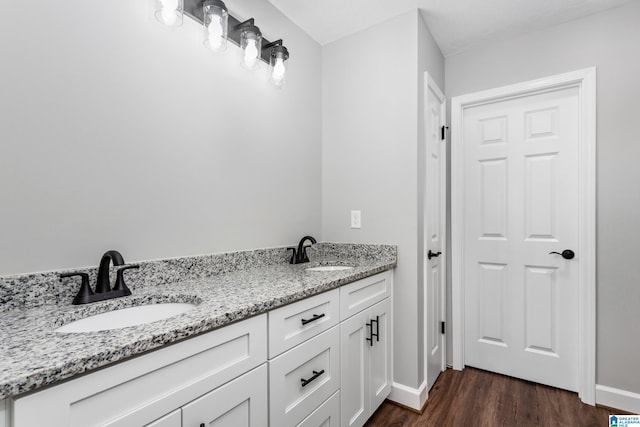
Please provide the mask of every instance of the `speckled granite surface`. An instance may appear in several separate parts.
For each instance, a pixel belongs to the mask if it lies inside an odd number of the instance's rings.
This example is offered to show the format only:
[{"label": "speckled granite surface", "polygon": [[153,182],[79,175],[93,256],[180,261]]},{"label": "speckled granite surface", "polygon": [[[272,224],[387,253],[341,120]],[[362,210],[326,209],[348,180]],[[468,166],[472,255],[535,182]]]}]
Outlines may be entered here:
[{"label": "speckled granite surface", "polygon": [[[250,267],[265,266],[285,263],[290,257],[286,248],[270,248],[257,250],[205,255],[138,262],[128,259],[123,252],[126,263],[140,264],[140,269],[127,271],[125,275],[127,285],[132,291],[144,287],[177,282],[207,276],[222,274]],[[12,310],[18,308],[28,308],[51,304],[63,304],[71,301],[78,291],[79,278],[59,279],[60,273],[75,272],[89,273],[90,283],[95,284],[98,266],[29,274],[0,277],[0,311]],[[100,260],[96,256],[96,263]]]},{"label": "speckled granite surface", "polygon": [[[310,264],[289,265],[286,248],[280,248],[141,263],[141,269],[127,277],[133,291],[132,296],[75,307],[69,303],[77,290],[77,284],[61,285],[57,278],[60,272],[0,278],[0,303],[7,306],[0,314],[0,399],[20,394],[179,340],[228,324],[389,269],[396,265],[396,247],[385,245],[361,245],[322,243],[309,250]],[[116,330],[77,334],[63,334],[52,332],[57,326],[94,314],[153,302],[189,302],[198,304],[194,310],[162,321]],[[324,264],[338,264],[354,266],[352,270],[328,272],[308,272],[305,268]],[[56,285],[71,289],[51,296],[45,292]],[[46,304],[42,303],[42,294],[47,295]],[[44,286],[39,278],[50,284]]]}]

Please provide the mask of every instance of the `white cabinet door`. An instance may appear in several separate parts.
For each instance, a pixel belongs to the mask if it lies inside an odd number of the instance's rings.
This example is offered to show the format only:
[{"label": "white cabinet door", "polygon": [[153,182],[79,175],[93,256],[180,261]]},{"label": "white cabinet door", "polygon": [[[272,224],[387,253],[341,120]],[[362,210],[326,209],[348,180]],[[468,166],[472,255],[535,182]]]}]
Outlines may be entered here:
[{"label": "white cabinet door", "polygon": [[0,427],[8,427],[10,426],[9,417],[8,402],[10,401],[7,399],[0,399]]},{"label": "white cabinet door", "polygon": [[392,380],[391,375],[392,370],[391,359],[391,302],[389,298],[372,307],[369,311],[369,322],[376,320],[372,327],[377,335],[369,348],[370,362],[369,377],[370,375],[370,384],[371,414],[375,411],[390,393]]},{"label": "white cabinet door", "polygon": [[390,393],[392,377],[391,354],[391,300],[387,298],[371,307],[351,317],[341,323],[341,365],[343,370],[341,384],[341,422],[343,427],[361,427]]},{"label": "white cabinet door", "polygon": [[369,320],[369,313],[365,310],[341,323],[340,328],[342,374],[341,379],[341,423],[342,427],[362,426],[370,414],[369,387],[370,382],[369,373],[369,343],[366,339],[369,335],[369,328],[366,324]]},{"label": "white cabinet door", "polygon": [[183,423],[181,427],[199,427],[203,425],[207,427],[268,427],[267,364],[263,365],[184,406],[182,410]]}]

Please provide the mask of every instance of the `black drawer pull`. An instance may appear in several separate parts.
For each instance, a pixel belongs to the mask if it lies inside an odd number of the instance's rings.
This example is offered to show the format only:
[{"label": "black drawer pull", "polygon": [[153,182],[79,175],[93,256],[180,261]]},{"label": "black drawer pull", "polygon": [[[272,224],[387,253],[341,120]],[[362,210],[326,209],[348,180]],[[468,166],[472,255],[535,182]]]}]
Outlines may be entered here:
[{"label": "black drawer pull", "polygon": [[301,319],[302,326],[312,322],[317,320],[325,316],[325,314],[323,313],[321,314],[313,315],[313,317],[309,319]]},{"label": "black drawer pull", "polygon": [[[365,339],[370,342],[370,346],[373,346],[373,337],[375,337],[377,342],[379,342],[379,316],[376,316],[376,318],[371,320],[370,322],[365,325],[369,327],[370,335],[371,336]],[[374,321],[376,324],[376,331],[374,334],[373,329],[373,325]]]},{"label": "black drawer pull", "polygon": [[377,315],[375,320],[372,319],[371,321],[372,325],[374,321],[376,324],[376,333],[371,332],[373,333],[371,335],[376,337],[376,341],[379,342],[379,315],[378,317]]},{"label": "black drawer pull", "polygon": [[314,370],[313,372],[313,376],[308,379],[301,378],[301,386],[304,387],[316,379],[321,375],[324,374],[325,370],[317,371]]}]

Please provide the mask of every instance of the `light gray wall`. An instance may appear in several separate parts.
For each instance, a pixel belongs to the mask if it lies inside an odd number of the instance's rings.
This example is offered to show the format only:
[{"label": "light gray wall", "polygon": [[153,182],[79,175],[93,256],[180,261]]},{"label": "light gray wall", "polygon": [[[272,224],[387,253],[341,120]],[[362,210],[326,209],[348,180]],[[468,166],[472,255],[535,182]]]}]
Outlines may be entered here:
[{"label": "light gray wall", "polygon": [[640,393],[640,312],[637,307],[640,300],[640,271],[637,267],[638,243],[640,239],[640,192],[637,187],[640,180],[638,130],[637,122],[640,115],[640,2],[630,2],[621,7],[514,39],[488,45],[446,58],[446,95],[450,97],[593,66],[597,67],[597,338],[597,384]]},{"label": "light gray wall", "polygon": [[[421,13],[418,13],[418,39],[419,83],[423,84],[423,72],[428,72],[431,77],[443,92],[445,87],[445,59]],[[426,135],[424,128],[420,128],[419,132],[426,140]],[[420,108],[425,107],[422,98],[419,103]],[[421,90],[420,95],[424,95]]]},{"label": "light gray wall", "polygon": [[[426,64],[435,54],[430,36],[416,10],[391,19],[373,27],[324,46],[323,53],[323,240],[398,244],[398,265],[394,278],[394,381],[416,389],[423,380],[422,340],[422,301],[418,281],[419,188],[418,133],[420,122],[418,118],[419,89],[423,68],[443,66],[442,56],[438,64]],[[362,229],[351,229],[349,218],[351,209],[362,210]]]},{"label": "light gray wall", "polygon": [[202,47],[202,27],[186,16],[183,27],[168,31],[154,20],[150,1],[113,0],[105,2],[74,0],[59,2],[36,0],[28,4],[13,1],[3,5],[4,22],[0,29],[0,234],[0,275],[94,265],[106,249],[120,249],[128,261],[292,244],[305,234],[321,235],[321,48],[265,0],[233,0],[229,11],[241,18],[254,16],[267,39],[283,38],[291,52],[290,71],[284,90],[277,90],[266,81],[266,67],[254,75],[239,67],[239,49],[230,42],[226,52],[216,56]]}]

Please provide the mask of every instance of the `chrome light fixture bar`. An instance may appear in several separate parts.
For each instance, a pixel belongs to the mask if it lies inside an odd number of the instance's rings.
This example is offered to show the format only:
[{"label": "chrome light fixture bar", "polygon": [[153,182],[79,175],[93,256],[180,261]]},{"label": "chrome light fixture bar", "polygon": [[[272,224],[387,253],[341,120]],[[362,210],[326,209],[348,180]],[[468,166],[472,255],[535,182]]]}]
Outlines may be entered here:
[{"label": "chrome light fixture bar", "polygon": [[[212,50],[222,50],[226,44],[226,38],[243,50],[242,64],[248,68],[255,67],[259,59],[270,65],[271,79],[277,86],[281,86],[286,70],[286,62],[289,57],[289,52],[282,44],[282,39],[272,42],[263,38],[252,17],[244,22],[229,14],[223,0],[182,0],[184,4],[184,13],[205,27],[207,34],[204,44]],[[205,17],[205,10],[211,11],[211,14],[207,13]],[[215,18],[218,22],[211,20]],[[218,36],[221,41],[217,40]]]}]

